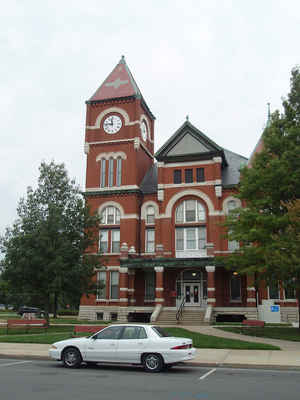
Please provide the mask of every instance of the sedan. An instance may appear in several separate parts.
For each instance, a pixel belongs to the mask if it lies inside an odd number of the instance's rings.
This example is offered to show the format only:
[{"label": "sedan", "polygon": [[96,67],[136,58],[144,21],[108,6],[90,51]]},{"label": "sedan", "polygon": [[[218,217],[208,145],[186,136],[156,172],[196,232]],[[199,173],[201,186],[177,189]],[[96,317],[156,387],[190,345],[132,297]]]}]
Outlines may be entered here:
[{"label": "sedan", "polygon": [[85,337],[69,339],[57,342],[52,345],[49,350],[50,357],[56,360],[61,360],[66,368],[77,368],[83,362],[89,365],[100,362],[119,363],[142,364],[147,372],[157,372],[181,362],[193,359],[195,356],[195,349],[192,345],[192,340],[187,338],[172,337],[158,326],[137,324],[135,325],[112,325],[105,328],[89,337]]}]

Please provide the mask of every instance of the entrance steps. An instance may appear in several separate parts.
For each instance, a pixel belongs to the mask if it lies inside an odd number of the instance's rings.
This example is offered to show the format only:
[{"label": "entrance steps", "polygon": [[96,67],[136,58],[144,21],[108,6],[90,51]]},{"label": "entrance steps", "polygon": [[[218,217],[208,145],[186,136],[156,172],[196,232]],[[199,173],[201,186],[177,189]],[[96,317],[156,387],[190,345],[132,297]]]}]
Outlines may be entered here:
[{"label": "entrance steps", "polygon": [[177,310],[167,310],[163,309],[160,314],[156,323],[163,325],[183,325],[190,326],[209,325],[209,323],[204,320],[205,310],[197,308],[199,309],[184,309],[182,315],[181,319],[177,322],[176,317]]}]

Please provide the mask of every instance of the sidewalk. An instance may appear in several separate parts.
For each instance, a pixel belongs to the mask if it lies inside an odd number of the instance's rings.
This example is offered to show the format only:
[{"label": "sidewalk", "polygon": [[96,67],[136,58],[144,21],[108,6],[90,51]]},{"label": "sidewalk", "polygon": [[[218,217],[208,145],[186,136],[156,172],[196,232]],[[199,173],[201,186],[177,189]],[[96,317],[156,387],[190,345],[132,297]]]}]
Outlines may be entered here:
[{"label": "sidewalk", "polygon": [[[263,338],[257,338],[221,331],[211,326],[203,326],[199,327],[191,326],[181,326],[186,329],[209,335],[238,339],[249,341],[262,342],[277,345],[283,350],[279,351],[255,350],[239,350],[217,349],[197,349],[195,359],[185,363],[186,365],[215,367],[219,367],[260,368],[300,369],[300,342],[292,342]],[[49,360],[48,352],[49,344],[32,344],[10,343],[0,343],[0,357],[36,359],[40,359]]]}]

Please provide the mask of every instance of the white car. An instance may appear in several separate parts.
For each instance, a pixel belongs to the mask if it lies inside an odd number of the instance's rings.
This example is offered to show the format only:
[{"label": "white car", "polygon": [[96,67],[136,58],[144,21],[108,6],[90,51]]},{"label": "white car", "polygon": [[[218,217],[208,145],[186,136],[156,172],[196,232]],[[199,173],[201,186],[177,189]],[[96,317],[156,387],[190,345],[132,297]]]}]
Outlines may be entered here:
[{"label": "white car", "polygon": [[175,364],[195,358],[195,349],[192,345],[192,340],[187,338],[171,337],[158,326],[137,324],[129,325],[112,325],[105,328],[89,337],[84,337],[69,339],[57,342],[51,345],[49,352],[50,357],[56,360],[62,360],[65,367],[72,368],[76,368],[80,366],[82,362],[89,364],[95,364],[99,362],[118,363],[142,364],[147,372],[158,372]]}]

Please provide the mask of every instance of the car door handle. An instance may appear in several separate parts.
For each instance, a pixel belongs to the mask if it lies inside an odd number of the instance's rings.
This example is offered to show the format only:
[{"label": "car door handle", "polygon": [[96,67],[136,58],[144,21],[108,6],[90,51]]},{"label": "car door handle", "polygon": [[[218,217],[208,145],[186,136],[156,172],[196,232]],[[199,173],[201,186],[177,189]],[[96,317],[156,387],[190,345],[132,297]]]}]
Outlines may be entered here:
[{"label": "car door handle", "polygon": [[116,345],[111,343],[110,346],[114,346]]}]

